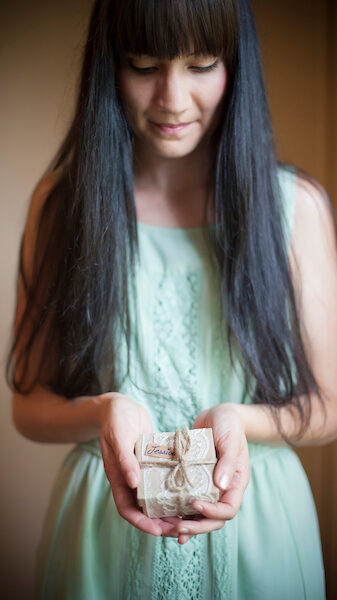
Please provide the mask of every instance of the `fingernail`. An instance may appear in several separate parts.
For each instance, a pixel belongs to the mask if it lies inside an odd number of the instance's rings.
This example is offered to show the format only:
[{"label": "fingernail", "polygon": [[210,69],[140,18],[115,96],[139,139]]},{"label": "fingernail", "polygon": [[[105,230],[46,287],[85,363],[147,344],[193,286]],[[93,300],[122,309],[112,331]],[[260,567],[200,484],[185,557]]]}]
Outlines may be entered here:
[{"label": "fingernail", "polygon": [[179,530],[179,534],[188,534],[188,529],[184,528],[182,528]]},{"label": "fingernail", "polygon": [[197,511],[202,512],[203,510],[203,506],[199,504],[195,504],[194,507]]},{"label": "fingernail", "polygon": [[138,483],[138,477],[135,472],[131,471],[130,473],[129,471],[128,477],[130,484],[131,487],[137,487]]},{"label": "fingernail", "polygon": [[227,474],[225,474],[221,476],[220,483],[219,482],[221,489],[226,490],[228,488],[229,482],[229,478]]}]

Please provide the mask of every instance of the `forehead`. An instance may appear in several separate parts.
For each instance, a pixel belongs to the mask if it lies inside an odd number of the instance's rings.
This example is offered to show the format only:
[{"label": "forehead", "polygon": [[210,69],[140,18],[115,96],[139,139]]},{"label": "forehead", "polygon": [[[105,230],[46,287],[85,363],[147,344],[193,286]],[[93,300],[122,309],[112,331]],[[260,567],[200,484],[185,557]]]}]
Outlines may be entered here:
[{"label": "forehead", "polygon": [[165,59],[172,59],[189,54],[211,56],[223,56],[228,67],[234,62],[237,49],[237,37],[236,16],[232,1],[225,0],[152,0],[121,0],[114,2],[115,10],[112,27],[110,33],[110,41],[114,55],[117,59],[126,54],[143,55]]}]

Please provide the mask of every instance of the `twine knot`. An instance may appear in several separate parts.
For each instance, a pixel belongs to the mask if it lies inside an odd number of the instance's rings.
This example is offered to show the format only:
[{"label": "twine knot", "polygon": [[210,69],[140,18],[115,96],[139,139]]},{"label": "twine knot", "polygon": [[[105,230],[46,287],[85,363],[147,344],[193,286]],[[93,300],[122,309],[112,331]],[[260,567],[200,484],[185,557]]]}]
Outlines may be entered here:
[{"label": "twine knot", "polygon": [[191,441],[187,425],[183,430],[177,430],[175,433],[174,441],[176,465],[172,470],[167,478],[166,485],[170,492],[180,492],[186,489],[187,484],[192,487],[192,484],[187,475],[187,468],[188,462],[185,458],[191,446]]}]

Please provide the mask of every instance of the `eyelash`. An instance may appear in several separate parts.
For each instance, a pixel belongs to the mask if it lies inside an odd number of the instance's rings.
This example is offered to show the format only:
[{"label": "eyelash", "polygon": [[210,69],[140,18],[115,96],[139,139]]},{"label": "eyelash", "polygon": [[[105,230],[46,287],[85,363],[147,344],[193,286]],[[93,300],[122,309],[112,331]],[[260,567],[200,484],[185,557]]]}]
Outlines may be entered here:
[{"label": "eyelash", "polygon": [[[130,69],[139,74],[149,74],[155,71],[155,67],[137,67],[129,63],[129,65]],[[195,72],[199,73],[203,73],[212,71],[216,69],[218,65],[218,61],[217,61],[212,64],[204,67],[191,67]]]}]

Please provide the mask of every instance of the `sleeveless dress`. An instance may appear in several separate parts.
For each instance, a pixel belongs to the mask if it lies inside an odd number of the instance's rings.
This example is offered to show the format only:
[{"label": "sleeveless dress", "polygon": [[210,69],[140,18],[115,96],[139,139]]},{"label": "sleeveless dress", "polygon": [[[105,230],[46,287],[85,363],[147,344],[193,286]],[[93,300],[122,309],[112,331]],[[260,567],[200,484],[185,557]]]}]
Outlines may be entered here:
[{"label": "sleeveless dress", "polygon": [[[35,598],[47,600],[323,600],[326,596],[319,526],[310,486],[298,455],[289,447],[249,443],[251,477],[237,515],[220,530],[195,536],[183,545],[179,545],[176,538],[156,537],[139,531],[118,514],[104,469],[99,439],[75,445],[67,455],[58,473],[45,517],[36,559]],[[146,407],[152,420],[154,431],[171,431],[192,425],[199,412],[222,402],[251,402],[243,387],[243,375],[239,366],[232,369],[218,318],[220,309],[217,279],[207,254],[202,228],[177,229],[139,224],[140,263],[136,273],[137,301],[133,313],[130,376],[123,381],[121,391]],[[294,208],[295,174],[280,167],[278,173],[283,197],[285,234],[289,244]]]}]

